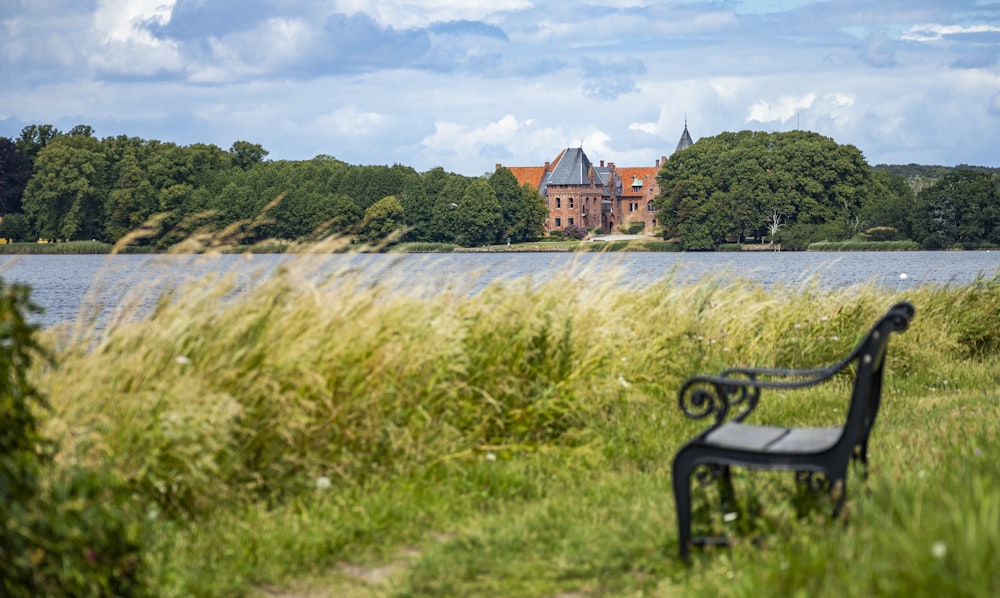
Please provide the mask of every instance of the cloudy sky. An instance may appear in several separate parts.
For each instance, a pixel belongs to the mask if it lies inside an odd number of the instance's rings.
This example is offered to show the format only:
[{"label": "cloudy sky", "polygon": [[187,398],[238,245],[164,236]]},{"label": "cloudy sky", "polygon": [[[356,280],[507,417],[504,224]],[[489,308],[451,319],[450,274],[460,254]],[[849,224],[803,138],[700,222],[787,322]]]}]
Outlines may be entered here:
[{"label": "cloudy sky", "polygon": [[437,166],[470,176],[492,171],[495,164],[540,165],[566,147],[581,145],[591,158],[632,166],[650,165],[673,150],[687,120],[693,139],[727,131],[808,129],[860,148],[870,163],[970,164],[1000,167],[1000,0],[672,0],[664,2],[613,0],[0,0],[0,136],[15,138],[27,124],[53,124],[65,131],[77,124],[90,124],[98,137],[125,135],[188,144],[206,142],[228,149],[237,139],[262,144],[272,159],[307,159],[323,153],[354,164],[403,164],[424,171]]}]

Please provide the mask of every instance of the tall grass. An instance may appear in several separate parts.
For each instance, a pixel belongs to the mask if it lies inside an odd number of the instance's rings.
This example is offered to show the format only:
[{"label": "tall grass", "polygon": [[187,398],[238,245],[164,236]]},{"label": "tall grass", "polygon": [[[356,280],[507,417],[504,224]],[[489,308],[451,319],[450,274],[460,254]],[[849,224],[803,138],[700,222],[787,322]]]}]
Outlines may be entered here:
[{"label": "tall grass", "polygon": [[0,254],[106,254],[111,252],[114,246],[109,243],[94,241],[70,241],[59,243],[16,243],[0,244]]},{"label": "tall grass", "polygon": [[900,240],[898,241],[828,241],[816,242],[809,244],[807,251],[915,251],[921,249],[920,243],[908,240]]},{"label": "tall grass", "polygon": [[[961,287],[923,287],[902,295],[870,285],[830,291],[811,283],[767,289],[748,280],[711,278],[683,285],[670,274],[646,287],[622,284],[623,273],[595,278],[558,276],[542,284],[521,280],[494,282],[479,292],[395,284],[390,270],[379,282],[350,270],[319,275],[306,255],[239,294],[232,274],[196,280],[161,298],[154,312],[138,322],[125,318],[101,329],[48,332],[57,365],[39,366],[33,376],[53,407],[44,420],[46,433],[61,440],[61,464],[105,464],[129,484],[152,523],[158,546],[149,556],[150,581],[157,595],[275,595],[267,588],[303,588],[302,593],[341,595],[502,595],[518,596],[651,594],[903,594],[915,591],[988,595],[1000,590],[1000,492],[989,456],[998,454],[996,373],[1000,370],[1000,281],[985,278]],[[673,453],[701,424],[684,419],[675,404],[677,386],[687,376],[737,364],[813,366],[839,359],[888,306],[903,298],[915,303],[915,322],[890,348],[883,414],[873,435],[871,480],[851,479],[847,526],[800,508],[789,480],[776,475],[737,475],[738,490],[761,507],[734,528],[736,546],[726,551],[706,551],[690,569],[677,560],[669,465]],[[834,384],[806,397],[767,396],[760,417],[820,424],[843,417],[845,385]],[[699,499],[706,526],[729,527],[712,508],[710,489]],[[756,534],[767,538],[762,549],[748,542]]]}]

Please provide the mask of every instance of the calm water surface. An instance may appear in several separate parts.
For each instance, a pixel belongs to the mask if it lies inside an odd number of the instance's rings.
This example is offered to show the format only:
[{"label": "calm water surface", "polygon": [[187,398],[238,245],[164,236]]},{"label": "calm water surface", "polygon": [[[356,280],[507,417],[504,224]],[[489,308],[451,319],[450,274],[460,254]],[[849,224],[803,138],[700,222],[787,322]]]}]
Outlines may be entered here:
[{"label": "calm water surface", "polygon": [[[823,287],[839,288],[866,282],[897,290],[928,284],[964,284],[980,276],[1000,275],[1000,251],[948,252],[847,252],[639,253],[579,254],[557,253],[479,253],[408,255],[327,255],[307,257],[316,277],[350,268],[375,280],[389,280],[399,286],[418,285],[423,289],[467,289],[474,292],[492,280],[525,278],[543,282],[556,271],[569,270],[575,276],[599,280],[615,270],[624,284],[641,284],[658,280],[670,273],[680,284],[707,276],[744,276],[770,287],[778,284],[795,285],[814,280]],[[33,255],[29,256],[0,256],[0,277],[9,282],[22,282],[31,286],[33,300],[46,311],[39,320],[45,326],[74,321],[81,313],[106,316],[126,307],[129,288],[166,288],[198,275],[233,272],[247,284],[293,258],[279,255],[230,256],[173,256]]]}]

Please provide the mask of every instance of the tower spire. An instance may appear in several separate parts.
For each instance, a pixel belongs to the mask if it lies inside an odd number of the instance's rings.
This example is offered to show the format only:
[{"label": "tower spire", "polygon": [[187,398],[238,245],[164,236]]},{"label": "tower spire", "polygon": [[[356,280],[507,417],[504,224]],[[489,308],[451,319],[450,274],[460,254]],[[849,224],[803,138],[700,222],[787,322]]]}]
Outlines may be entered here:
[{"label": "tower spire", "polygon": [[686,114],[685,113],[684,125],[684,129],[679,141],[677,145],[674,153],[680,151],[689,147],[693,145],[693,141],[688,130]]}]

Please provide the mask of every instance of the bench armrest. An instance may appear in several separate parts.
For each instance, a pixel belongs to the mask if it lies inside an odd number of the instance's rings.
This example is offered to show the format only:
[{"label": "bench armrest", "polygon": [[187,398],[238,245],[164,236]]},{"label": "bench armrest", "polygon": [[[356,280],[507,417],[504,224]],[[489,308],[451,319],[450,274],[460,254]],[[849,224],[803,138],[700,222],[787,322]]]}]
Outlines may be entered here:
[{"label": "bench armrest", "polygon": [[738,367],[726,369],[718,375],[698,375],[687,379],[681,387],[678,395],[680,408],[685,415],[692,419],[702,419],[713,415],[715,419],[714,428],[729,419],[740,422],[751,413],[758,403],[762,389],[796,389],[808,387],[827,381],[848,365],[853,357],[853,353],[848,359],[827,367],[811,369],[793,369]]}]

